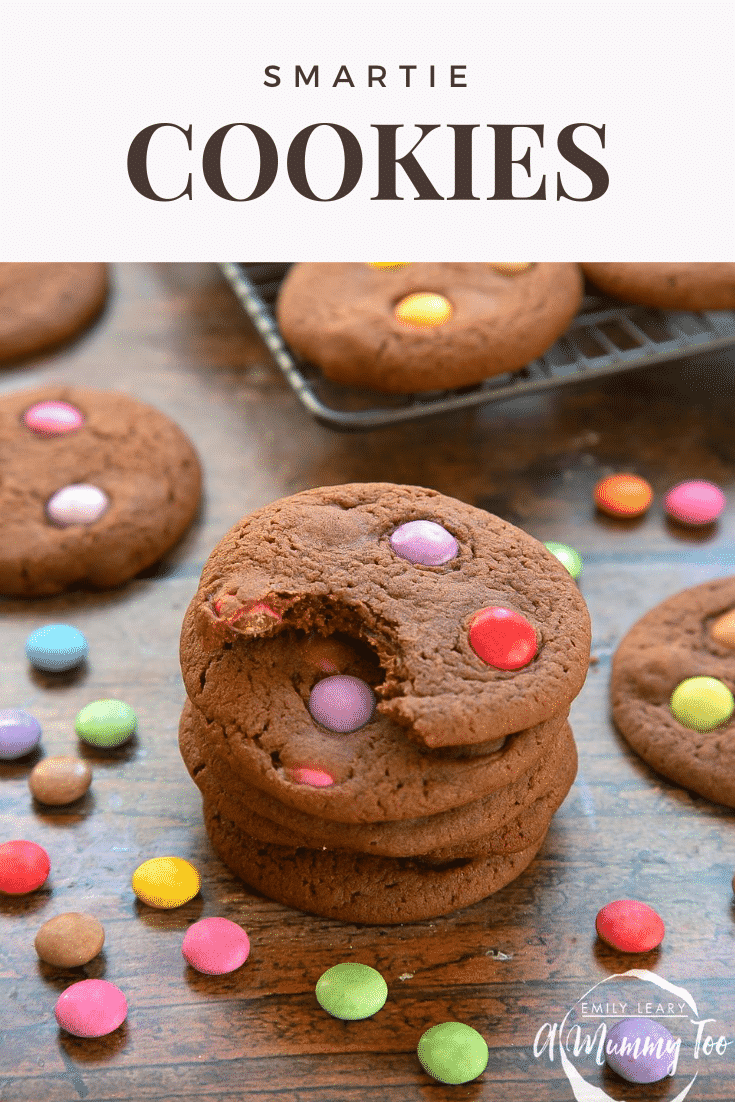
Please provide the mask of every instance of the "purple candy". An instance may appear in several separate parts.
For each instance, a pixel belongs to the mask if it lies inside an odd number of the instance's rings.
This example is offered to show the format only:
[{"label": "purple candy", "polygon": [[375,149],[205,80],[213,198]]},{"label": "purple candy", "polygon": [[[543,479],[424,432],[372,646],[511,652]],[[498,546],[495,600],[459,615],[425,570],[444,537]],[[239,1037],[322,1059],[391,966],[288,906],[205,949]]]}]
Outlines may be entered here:
[{"label": "purple candy", "polygon": [[663,1079],[670,1071],[677,1058],[680,1044],[666,1028],[656,1021],[643,1017],[633,1017],[616,1023],[608,1033],[605,1045],[606,1061],[609,1067],[621,1077],[632,1083],[653,1083]]},{"label": "purple candy", "polygon": [[424,520],[417,520],[400,525],[390,536],[390,545],[394,552],[401,557],[415,564],[428,565],[440,565],[456,557],[458,550],[457,540],[442,526],[432,521]]},{"label": "purple candy", "polygon": [[32,716],[24,711],[15,709],[0,710],[0,760],[13,760],[24,756],[36,747],[41,737],[41,728],[37,720]]},{"label": "purple candy", "polygon": [[310,695],[308,708],[313,718],[329,730],[345,733],[353,732],[366,724],[372,717],[375,707],[375,698],[372,690],[368,684],[359,678],[348,675],[335,675],[321,680],[315,685]]}]

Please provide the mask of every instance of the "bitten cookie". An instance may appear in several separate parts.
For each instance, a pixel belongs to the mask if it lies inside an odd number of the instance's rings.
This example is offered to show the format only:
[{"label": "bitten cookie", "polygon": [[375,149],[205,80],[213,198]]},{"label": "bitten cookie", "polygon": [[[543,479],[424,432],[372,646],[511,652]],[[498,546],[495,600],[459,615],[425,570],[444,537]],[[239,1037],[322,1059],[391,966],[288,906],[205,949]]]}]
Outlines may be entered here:
[{"label": "bitten cookie", "polygon": [[618,647],[612,665],[611,698],[614,721],[626,740],[651,767],[674,782],[716,802],[735,807],[735,719],[732,714],[731,695],[735,690],[735,577],[717,579],[679,593],[650,610],[631,628]]},{"label": "bitten cookie", "polygon": [[[210,838],[221,856],[245,881],[277,899],[316,913],[361,922],[400,922],[445,912],[488,895],[519,873],[536,853],[576,773],[576,751],[567,720],[569,705],[583,683],[589,658],[590,628],[586,606],[566,569],[537,541],[494,516],[428,489],[377,483],[307,490],[256,511],[233,528],[210,556],[182,626],[181,665],[188,696],[178,732],[182,757],[200,789]],[[333,882],[335,875],[358,880],[348,889]]]},{"label": "bitten cookie", "polygon": [[106,265],[93,263],[0,263],[0,360],[8,360],[32,354],[70,338],[92,321],[104,303],[108,286]]},{"label": "bitten cookie", "polygon": [[601,290],[618,298],[638,304],[661,309],[697,310],[714,310],[735,309],[735,263],[642,263],[583,263],[582,269],[591,281]]},{"label": "bitten cookie", "polygon": [[84,585],[103,588],[119,585],[156,561],[179,539],[194,517],[201,493],[201,471],[195,449],[181,429],[163,413],[124,394],[59,385],[12,393],[0,397],[0,593],[15,596],[50,595]]},{"label": "bitten cookie", "polygon": [[583,282],[578,265],[567,263],[503,264],[459,263],[422,263],[387,266],[362,263],[307,263],[293,265],[283,282],[276,307],[278,323],[287,342],[300,357],[317,365],[327,378],[342,383],[396,393],[463,387],[502,373],[518,370],[546,351],[568,326],[581,305]]}]

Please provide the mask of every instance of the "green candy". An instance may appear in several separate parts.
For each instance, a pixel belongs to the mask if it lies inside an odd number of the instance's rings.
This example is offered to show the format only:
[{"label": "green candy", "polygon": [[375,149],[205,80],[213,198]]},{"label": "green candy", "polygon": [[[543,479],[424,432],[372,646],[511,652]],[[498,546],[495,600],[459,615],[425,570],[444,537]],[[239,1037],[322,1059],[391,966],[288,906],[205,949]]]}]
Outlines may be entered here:
[{"label": "green candy", "polygon": [[93,746],[104,748],[112,748],[121,744],[131,737],[136,730],[137,720],[136,715],[130,706],[121,701],[112,699],[102,699],[89,704],[78,713],[75,722],[75,730],[80,739]]},{"label": "green candy", "polygon": [[486,1068],[489,1056],[488,1047],[481,1034],[468,1025],[457,1022],[445,1022],[429,1028],[420,1038],[417,1049],[418,1057],[425,1071],[434,1078],[444,1083],[454,1085],[466,1083],[478,1077]]},{"label": "green candy", "polygon": [[564,566],[568,571],[572,577],[576,579],[580,575],[582,568],[582,560],[578,552],[570,546],[554,541],[548,541],[544,545]]},{"label": "green candy", "polygon": [[323,1009],[336,1018],[344,1020],[357,1020],[367,1018],[381,1009],[386,1002],[388,990],[386,982],[379,972],[371,967],[360,963],[341,963],[330,968],[322,974],[316,985],[315,992],[317,1000]]},{"label": "green candy", "polygon": [[690,729],[700,731],[709,731],[728,720],[735,709],[735,701],[731,692],[725,684],[718,679],[711,677],[700,676],[686,679],[677,686],[670,699],[670,707],[673,715],[682,725]]}]

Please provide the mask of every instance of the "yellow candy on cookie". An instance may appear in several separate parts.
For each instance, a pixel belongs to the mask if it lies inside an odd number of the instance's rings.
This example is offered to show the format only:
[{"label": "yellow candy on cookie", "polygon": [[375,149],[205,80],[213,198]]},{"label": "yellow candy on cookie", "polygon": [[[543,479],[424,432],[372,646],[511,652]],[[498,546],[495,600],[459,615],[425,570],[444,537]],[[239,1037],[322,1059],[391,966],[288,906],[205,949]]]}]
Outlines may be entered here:
[{"label": "yellow candy on cookie", "polygon": [[403,324],[414,327],[434,327],[446,323],[452,315],[452,307],[448,300],[441,294],[430,292],[419,292],[407,296],[398,303],[395,312],[396,319]]}]

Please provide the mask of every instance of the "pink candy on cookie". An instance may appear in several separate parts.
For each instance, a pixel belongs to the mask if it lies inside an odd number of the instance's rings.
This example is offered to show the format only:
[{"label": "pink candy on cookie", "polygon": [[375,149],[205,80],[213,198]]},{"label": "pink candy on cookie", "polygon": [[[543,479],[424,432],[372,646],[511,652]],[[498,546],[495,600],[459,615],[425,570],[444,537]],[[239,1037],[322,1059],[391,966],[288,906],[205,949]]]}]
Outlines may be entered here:
[{"label": "pink candy on cookie", "polygon": [[58,1024],[68,1032],[77,1037],[90,1038],[102,1037],[112,1032],[120,1026],[127,1016],[127,1001],[122,991],[110,982],[97,979],[88,979],[73,984],[62,993],[55,1006],[55,1014]]},{"label": "pink candy on cookie", "polygon": [[69,403],[58,400],[49,400],[37,403],[25,411],[23,420],[27,428],[41,435],[48,436],[61,435],[78,430],[83,423],[83,415],[77,408]]},{"label": "pink candy on cookie", "polygon": [[210,975],[222,975],[236,970],[247,960],[250,950],[250,942],[247,934],[237,923],[222,917],[211,917],[196,922],[188,929],[182,944],[182,953],[188,964],[200,972]]},{"label": "pink candy on cookie", "polygon": [[710,482],[703,480],[692,480],[678,484],[669,491],[664,502],[665,508],[670,517],[680,523],[692,526],[703,526],[714,522],[723,512],[725,505],[725,496],[720,488]]},{"label": "pink candy on cookie", "polygon": [[369,685],[359,678],[348,675],[336,675],[319,680],[311,692],[308,707],[313,718],[329,730],[342,733],[350,733],[364,726],[372,717],[375,707],[375,697]]},{"label": "pink candy on cookie", "polygon": [[314,787],[327,787],[334,784],[334,779],[330,774],[324,771],[310,767],[295,767],[287,770],[288,779],[294,783],[308,785]]},{"label": "pink candy on cookie", "polygon": [[441,565],[456,557],[458,550],[457,540],[442,526],[433,521],[417,520],[401,524],[392,534],[389,541],[392,549],[397,555],[415,564],[426,565]]}]

